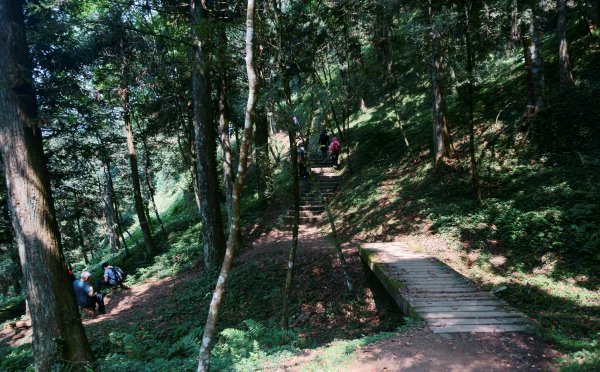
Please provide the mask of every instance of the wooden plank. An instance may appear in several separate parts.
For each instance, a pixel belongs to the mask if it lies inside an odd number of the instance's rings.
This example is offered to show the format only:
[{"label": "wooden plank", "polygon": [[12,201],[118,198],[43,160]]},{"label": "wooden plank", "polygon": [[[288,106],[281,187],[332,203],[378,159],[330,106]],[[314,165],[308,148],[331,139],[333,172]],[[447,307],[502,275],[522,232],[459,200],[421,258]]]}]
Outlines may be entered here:
[{"label": "wooden plank", "polygon": [[457,285],[449,286],[439,285],[431,284],[433,285],[421,284],[415,284],[409,285],[405,283],[406,287],[404,288],[410,291],[415,290],[421,291],[444,292],[452,293],[457,292],[466,292],[470,293],[476,291],[476,289],[467,285]]},{"label": "wooden plank", "polygon": [[476,292],[476,288],[467,288],[469,287],[461,288],[437,288],[417,287],[413,287],[407,288],[400,290],[406,293],[469,293]]},{"label": "wooden plank", "polygon": [[493,318],[502,317],[506,318],[513,317],[518,317],[522,316],[518,313],[499,311],[470,312],[447,312],[425,312],[421,314],[423,318],[428,319],[437,319],[476,318]]},{"label": "wooden plank", "polygon": [[427,320],[427,324],[432,327],[435,326],[442,326],[465,325],[481,325],[504,324],[526,324],[526,322],[523,318],[519,317],[513,318],[487,318],[479,319],[475,318],[455,319],[433,319]]},{"label": "wooden plank", "polygon": [[443,281],[437,278],[408,279],[400,277],[395,277],[404,282],[408,285],[417,285],[446,287],[459,286],[473,286],[468,281],[459,279],[448,279]]},{"label": "wooden plank", "polygon": [[462,333],[485,332],[509,332],[522,331],[527,329],[527,327],[522,325],[514,325],[502,324],[500,325],[461,325],[457,326],[437,327],[433,327],[431,328],[434,333]]},{"label": "wooden plank", "polygon": [[417,301],[411,301],[413,307],[438,306],[476,306],[480,305],[495,306],[507,306],[506,302],[495,300],[491,300],[483,299],[481,300],[461,300],[449,301],[439,300]]},{"label": "wooden plank", "polygon": [[444,306],[413,306],[417,312],[433,312],[454,311],[465,312],[478,311],[476,312],[483,311],[504,311],[505,309],[501,307],[497,306],[476,305],[472,306],[464,305],[460,305],[456,306],[450,306],[452,307]]}]

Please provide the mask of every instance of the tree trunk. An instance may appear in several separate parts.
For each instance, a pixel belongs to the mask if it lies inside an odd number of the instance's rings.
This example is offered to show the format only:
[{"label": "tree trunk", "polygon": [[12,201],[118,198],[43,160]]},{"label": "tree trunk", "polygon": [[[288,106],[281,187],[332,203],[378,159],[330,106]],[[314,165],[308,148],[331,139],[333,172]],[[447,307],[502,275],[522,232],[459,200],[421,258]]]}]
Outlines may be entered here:
[{"label": "tree trunk", "polygon": [[83,233],[81,226],[80,217],[81,216],[77,215],[76,220],[80,249],[81,249],[83,260],[84,258],[84,262],[87,266],[89,263],[89,261],[87,253],[87,248],[85,245],[85,241]]},{"label": "tree trunk", "polygon": [[467,58],[467,71],[469,80],[468,85],[468,95],[469,117],[469,149],[471,168],[471,179],[474,190],[474,194],[477,201],[481,204],[482,202],[481,187],[480,189],[479,175],[475,149],[475,138],[474,105],[474,88],[473,84],[474,78],[473,74],[474,64],[474,56],[471,37],[471,19],[472,3],[465,5],[465,38]]},{"label": "tree trunk", "polygon": [[[282,329],[289,329],[289,307],[291,291],[295,266],[295,260],[297,251],[299,230],[300,200],[299,195],[299,172],[297,159],[298,155],[295,140],[296,136],[295,125],[291,124],[289,129],[288,136],[290,147],[290,163],[292,175],[292,182],[293,202],[294,210],[292,232],[292,245],[289,253],[285,285],[283,293],[282,316]],[[291,105],[291,95],[286,94],[286,99]],[[284,79],[284,84],[289,85],[288,79]],[[289,91],[289,88],[284,90]]]},{"label": "tree trunk", "polygon": [[[115,215],[115,220],[117,229],[127,256],[129,258],[130,254],[124,235],[123,231],[122,220],[120,212],[119,203],[115,193],[114,192],[114,187],[112,187],[113,193],[113,199]],[[114,185],[111,172],[108,172],[108,181],[112,185]]]},{"label": "tree trunk", "polygon": [[[541,8],[543,0],[537,0],[530,5],[531,13],[531,18],[528,29],[529,43],[529,50],[531,58],[531,74],[535,101],[534,110],[534,114],[541,112],[545,106],[543,64],[541,53],[541,49],[540,34],[539,29]],[[534,3],[539,1],[539,5]]]},{"label": "tree trunk", "polygon": [[[238,232],[240,228],[240,198],[246,172],[248,155],[251,141],[254,110],[257,93],[256,75],[253,67],[254,0],[248,0],[247,6],[246,29],[246,62],[248,81],[248,97],[245,115],[244,135],[240,150],[239,167],[233,187],[232,200],[232,221],[227,242],[227,247],[220,273],[210,305],[199,354],[198,371],[208,371],[210,364],[210,355],[220,306],[225,287],[225,283],[231,267],[236,246]],[[194,5],[192,2],[192,10]]]},{"label": "tree trunk", "polygon": [[137,155],[135,147],[134,135],[132,127],[131,120],[128,88],[119,88],[119,93],[121,97],[122,103],[124,126],[126,136],[131,172],[131,177],[134,194],[135,207],[144,241],[146,259],[153,256],[158,252],[152,236],[148,220],[146,216],[144,204],[142,197],[138,166]]},{"label": "tree trunk", "polygon": [[533,82],[532,67],[532,62],[530,50],[530,39],[522,36],[522,41],[524,57],[524,64],[526,71],[526,84],[527,92],[526,111],[522,116],[527,117],[534,115],[535,109],[535,92]]},{"label": "tree trunk", "polygon": [[269,144],[269,131],[267,117],[264,107],[258,107],[256,115],[255,148],[256,156],[256,163],[258,182],[258,191],[260,200],[262,205],[266,205],[272,196],[272,187],[271,173],[268,148]]},{"label": "tree trunk", "polygon": [[114,193],[113,186],[110,178],[108,174],[110,171],[110,163],[107,162],[105,172],[104,198],[104,211],[106,228],[106,232],[108,236],[111,249],[111,252],[116,252],[119,250],[120,246],[119,240],[117,232],[115,228],[115,218],[114,203],[113,199]]},{"label": "tree trunk", "polygon": [[49,371],[57,361],[86,362],[92,359],[91,351],[79,315],[71,285],[64,277],[67,269],[62,250],[58,225],[55,214],[48,173],[43,151],[41,131],[37,125],[37,103],[32,83],[31,64],[27,52],[21,0],[0,0],[0,79],[0,155],[3,159],[11,216],[23,272],[27,286],[27,299],[29,303],[33,328],[33,344],[36,371]]},{"label": "tree trunk", "polygon": [[451,155],[451,148],[448,121],[446,114],[445,99],[440,76],[443,68],[443,61],[441,47],[441,36],[440,25],[436,18],[437,14],[437,6],[430,0],[429,11],[429,16],[431,28],[431,77],[433,110],[433,134],[435,163],[438,164],[443,158]]},{"label": "tree trunk", "polygon": [[147,140],[144,138],[142,142],[144,150],[144,170],[146,185],[148,192],[149,199],[152,204],[155,216],[158,222],[165,241],[167,241],[167,234],[162,220],[158,211],[155,199],[155,191],[153,181],[153,177],[152,164],[150,156],[149,148],[147,144]]},{"label": "tree trunk", "polygon": [[511,44],[514,49],[518,48],[520,41],[520,24],[519,17],[518,0],[512,0],[511,9],[511,29],[510,36]]},{"label": "tree trunk", "polygon": [[[228,222],[228,227],[230,230],[232,218],[231,200],[233,185],[233,169],[231,147],[231,142],[229,130],[229,122],[227,112],[228,108],[227,101],[227,83],[225,71],[225,66],[221,66],[222,70],[219,75],[220,88],[219,95],[219,131],[221,148],[223,155],[223,176]],[[224,31],[222,38],[226,44],[226,37]]]},{"label": "tree trunk", "polygon": [[557,37],[559,41],[559,60],[560,82],[561,87],[565,87],[573,83],[573,78],[571,70],[566,30],[567,27],[566,22],[566,0],[557,0]]},{"label": "tree trunk", "polygon": [[223,228],[220,203],[220,197],[216,161],[216,135],[214,126],[210,118],[210,85],[208,79],[208,71],[203,50],[203,42],[200,28],[206,27],[206,15],[200,0],[191,0],[192,37],[193,47],[192,78],[193,88],[193,114],[194,138],[197,162],[197,180],[200,196],[200,212],[202,223],[202,230],[204,253],[204,261],[206,268],[211,269],[218,266],[223,259],[225,252],[225,238]]}]

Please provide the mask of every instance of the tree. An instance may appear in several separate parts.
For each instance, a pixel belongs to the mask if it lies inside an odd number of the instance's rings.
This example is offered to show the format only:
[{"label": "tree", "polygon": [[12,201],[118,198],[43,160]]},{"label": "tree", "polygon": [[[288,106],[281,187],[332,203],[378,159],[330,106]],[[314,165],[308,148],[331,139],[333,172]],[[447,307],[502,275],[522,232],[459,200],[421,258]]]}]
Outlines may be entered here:
[{"label": "tree", "polygon": [[573,77],[571,71],[570,61],[566,31],[567,26],[566,17],[566,0],[557,0],[556,11],[557,9],[557,37],[559,41],[559,60],[560,82],[561,87],[567,86],[573,83]]},{"label": "tree", "polygon": [[525,2],[524,16],[528,20],[522,24],[527,29],[523,34],[522,39],[524,51],[525,64],[527,73],[528,103],[524,117],[535,116],[544,109],[545,105],[543,64],[540,47],[541,45],[539,34],[540,13],[543,0],[529,0]]},{"label": "tree", "polygon": [[200,195],[200,213],[203,226],[202,231],[204,251],[204,263],[207,268],[214,268],[222,261],[225,254],[225,237],[223,229],[219,194],[219,189],[216,156],[216,134],[211,117],[209,73],[204,49],[207,15],[200,0],[192,0],[190,7],[192,30],[193,58],[192,63],[192,93],[194,140],[196,159],[196,180]]},{"label": "tree", "polygon": [[246,23],[246,67],[248,79],[248,96],[245,113],[244,135],[240,149],[239,167],[233,186],[231,211],[232,209],[232,222],[230,227],[225,256],[211,302],[203,334],[201,347],[199,353],[198,371],[209,371],[210,357],[219,309],[224,291],[227,277],[231,268],[236,247],[238,233],[240,229],[240,197],[246,174],[248,155],[252,137],[254,111],[257,93],[257,81],[254,66],[254,49],[253,45],[254,29],[254,0],[248,0],[247,4]]},{"label": "tree", "polygon": [[443,62],[441,42],[441,28],[440,21],[437,16],[439,6],[436,1],[429,0],[429,21],[431,29],[431,80],[433,115],[433,133],[434,153],[435,163],[438,164],[443,158],[451,155],[452,150],[447,116],[446,111],[445,95],[442,85],[441,75],[443,68]]},{"label": "tree", "polygon": [[37,122],[37,104],[31,74],[31,63],[28,56],[21,1],[0,0],[0,34],[4,35],[0,40],[0,155],[3,160],[10,205],[11,216],[23,272],[27,285],[27,297],[31,314],[34,334],[34,353],[36,370],[47,371],[59,360],[71,362],[85,362],[91,360],[91,351],[78,312],[73,292],[65,276],[67,268],[64,260],[42,144],[42,134]]}]

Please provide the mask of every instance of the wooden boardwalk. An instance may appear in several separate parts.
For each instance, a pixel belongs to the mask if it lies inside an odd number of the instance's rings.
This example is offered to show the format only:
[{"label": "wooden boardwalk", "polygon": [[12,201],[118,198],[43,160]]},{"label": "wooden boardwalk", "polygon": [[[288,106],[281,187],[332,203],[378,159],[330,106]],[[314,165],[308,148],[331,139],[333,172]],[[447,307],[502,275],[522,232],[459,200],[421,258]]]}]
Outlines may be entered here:
[{"label": "wooden boardwalk", "polygon": [[496,332],[519,331],[527,329],[526,317],[515,311],[505,302],[496,298],[491,294],[478,289],[461,275],[437,259],[410,249],[406,244],[399,242],[389,242],[387,243],[365,243],[360,245],[360,255],[406,314],[423,318],[434,333],[477,332]]}]

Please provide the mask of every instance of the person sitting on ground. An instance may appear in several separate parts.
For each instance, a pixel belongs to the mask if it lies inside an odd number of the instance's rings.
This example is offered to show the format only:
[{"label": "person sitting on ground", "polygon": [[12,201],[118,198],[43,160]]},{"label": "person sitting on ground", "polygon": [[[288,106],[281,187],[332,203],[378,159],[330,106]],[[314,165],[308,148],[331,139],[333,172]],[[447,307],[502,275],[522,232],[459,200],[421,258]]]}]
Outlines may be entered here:
[{"label": "person sitting on ground", "polygon": [[329,147],[329,152],[331,156],[334,169],[338,169],[339,167],[338,160],[341,149],[341,145],[338,139],[334,136],[331,143]]},{"label": "person sitting on ground", "polygon": [[301,177],[305,180],[308,176],[308,173],[307,168],[305,162],[306,153],[303,145],[299,145],[298,148],[298,158],[297,160]]},{"label": "person sitting on ground", "polygon": [[87,271],[81,272],[81,278],[73,282],[73,287],[75,292],[77,303],[80,308],[90,308],[95,310],[97,304],[98,306],[98,310],[99,314],[105,314],[105,308],[103,294],[95,292],[93,287],[89,283],[89,278],[91,277],[91,273]]},{"label": "person sitting on ground", "polygon": [[327,151],[329,143],[329,137],[327,134],[325,129],[323,129],[319,137],[319,142],[321,154],[324,159],[327,155]]},{"label": "person sitting on ground", "polygon": [[118,286],[122,287],[124,289],[129,289],[123,283],[126,276],[125,272],[120,268],[115,266],[111,266],[107,261],[102,264],[103,272],[103,279],[97,282],[97,286],[100,288],[103,286],[113,287]]}]

